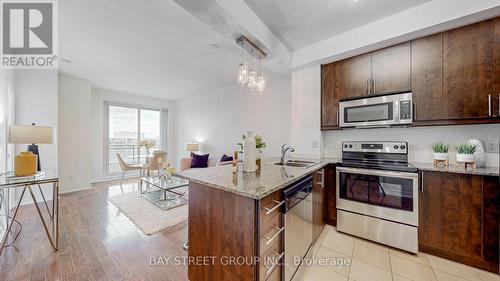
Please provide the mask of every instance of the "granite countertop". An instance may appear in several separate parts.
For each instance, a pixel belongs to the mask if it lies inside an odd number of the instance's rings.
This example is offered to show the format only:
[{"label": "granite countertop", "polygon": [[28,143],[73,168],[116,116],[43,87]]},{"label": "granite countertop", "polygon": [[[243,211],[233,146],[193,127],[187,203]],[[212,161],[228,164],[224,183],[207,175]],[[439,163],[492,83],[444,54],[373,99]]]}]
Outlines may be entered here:
[{"label": "granite countertop", "polygon": [[410,163],[420,170],[425,171],[432,171],[443,172],[456,173],[467,174],[478,175],[495,176],[499,176],[499,167],[478,167],[475,171],[470,168],[469,167],[466,171],[463,166],[456,163],[452,163],[447,167],[436,167],[431,163],[415,162]]},{"label": "granite countertop", "polygon": [[262,169],[254,173],[244,173],[240,163],[237,175],[232,173],[232,165],[225,165],[213,167],[197,169],[190,169],[177,173],[176,176],[198,183],[237,194],[247,197],[259,200],[276,191],[286,187],[304,176],[316,171],[331,163],[335,163],[340,159],[334,158],[322,158],[320,159],[314,159],[319,163],[308,168],[292,167],[286,167],[271,165],[278,160],[267,159],[263,159]]}]

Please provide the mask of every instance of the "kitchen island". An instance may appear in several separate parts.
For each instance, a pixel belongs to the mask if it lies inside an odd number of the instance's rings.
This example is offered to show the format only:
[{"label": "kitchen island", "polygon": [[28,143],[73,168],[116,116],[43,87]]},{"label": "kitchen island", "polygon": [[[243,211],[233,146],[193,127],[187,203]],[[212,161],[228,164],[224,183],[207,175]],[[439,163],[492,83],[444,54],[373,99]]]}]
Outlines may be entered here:
[{"label": "kitchen island", "polygon": [[197,169],[191,169],[178,173],[177,176],[189,180],[189,216],[188,220],[189,254],[189,279],[193,281],[212,280],[283,280],[284,234],[286,230],[282,210],[284,203],[282,190],[309,175],[313,175],[313,184],[321,184],[321,175],[318,171],[337,159],[322,159],[316,164],[307,168],[285,167],[269,164],[263,164],[260,170],[255,173],[243,173],[240,166],[238,173],[234,174],[230,165]]}]

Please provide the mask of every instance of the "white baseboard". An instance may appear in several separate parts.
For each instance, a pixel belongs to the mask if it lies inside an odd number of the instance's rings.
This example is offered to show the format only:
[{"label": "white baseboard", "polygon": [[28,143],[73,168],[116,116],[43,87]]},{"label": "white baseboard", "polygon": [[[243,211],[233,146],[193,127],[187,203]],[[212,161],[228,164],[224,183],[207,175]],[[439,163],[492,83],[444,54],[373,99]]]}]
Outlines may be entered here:
[{"label": "white baseboard", "polygon": [[60,194],[66,194],[70,193],[75,192],[86,190],[92,189],[92,187],[90,186],[88,187],[78,188],[74,189],[66,190],[62,192],[61,190],[59,193]]}]

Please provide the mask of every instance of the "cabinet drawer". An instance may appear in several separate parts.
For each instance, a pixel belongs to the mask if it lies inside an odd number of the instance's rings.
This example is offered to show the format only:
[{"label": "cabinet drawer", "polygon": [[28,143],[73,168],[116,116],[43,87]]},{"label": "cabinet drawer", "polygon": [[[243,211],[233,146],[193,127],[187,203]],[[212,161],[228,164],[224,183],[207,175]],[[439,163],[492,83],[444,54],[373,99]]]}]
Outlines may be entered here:
[{"label": "cabinet drawer", "polygon": [[282,200],[282,193],[283,192],[279,191],[268,196],[263,199],[262,200],[259,212],[259,214],[261,225],[265,225],[266,224],[270,221],[276,216],[280,214],[281,214],[283,205],[284,205],[284,200]]},{"label": "cabinet drawer", "polygon": [[283,262],[284,254],[280,246],[282,244],[276,241],[270,247],[261,257],[259,269],[259,280],[265,280],[269,278],[274,275],[275,275],[275,271],[281,271],[281,263]]},{"label": "cabinet drawer", "polygon": [[260,249],[259,253],[261,255],[267,251],[273,244],[277,243],[281,245],[284,228],[282,225],[281,215],[277,215],[272,217],[272,219],[267,223],[261,225],[260,238]]}]

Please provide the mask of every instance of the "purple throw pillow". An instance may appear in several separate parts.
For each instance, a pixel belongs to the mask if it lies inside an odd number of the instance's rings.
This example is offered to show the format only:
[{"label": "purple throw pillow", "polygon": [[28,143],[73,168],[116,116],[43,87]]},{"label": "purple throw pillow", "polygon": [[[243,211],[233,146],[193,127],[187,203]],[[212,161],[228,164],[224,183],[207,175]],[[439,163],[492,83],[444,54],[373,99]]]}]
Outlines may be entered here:
[{"label": "purple throw pillow", "polygon": [[220,161],[222,162],[233,161],[233,157],[232,156],[228,156],[225,154],[224,154],[221,159]]},{"label": "purple throw pillow", "polygon": [[191,168],[204,168],[208,167],[208,164],[209,154],[202,155],[198,155],[193,153],[192,158],[191,164]]}]

